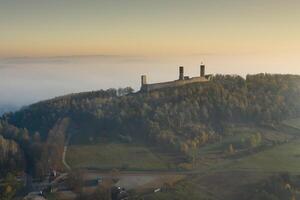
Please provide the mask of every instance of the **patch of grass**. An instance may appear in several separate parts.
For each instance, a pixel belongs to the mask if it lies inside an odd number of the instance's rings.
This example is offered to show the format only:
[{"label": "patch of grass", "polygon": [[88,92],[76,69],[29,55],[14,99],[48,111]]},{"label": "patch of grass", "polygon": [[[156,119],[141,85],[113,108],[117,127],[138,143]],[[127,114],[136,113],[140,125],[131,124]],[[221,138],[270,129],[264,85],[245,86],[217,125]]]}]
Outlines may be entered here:
[{"label": "patch of grass", "polygon": [[214,144],[209,144],[199,149],[199,154],[202,155],[210,154],[215,153],[223,153],[228,148],[230,144],[232,144],[236,147],[237,146],[241,146],[251,135],[252,134],[244,133],[239,133],[241,134],[226,137],[219,142],[213,143]]},{"label": "patch of grass", "polygon": [[[300,140],[294,130],[277,128],[260,127],[254,126],[252,127],[234,127],[229,130],[229,134],[217,143],[207,145],[199,149],[197,167],[197,173],[190,176],[176,185],[174,189],[170,191],[149,195],[144,198],[148,200],[161,199],[183,199],[188,196],[191,199],[208,200],[231,199],[239,199],[245,190],[250,185],[256,184],[272,175],[282,172],[288,172],[292,174],[300,174]],[[237,145],[240,141],[247,140],[252,134],[261,133],[262,139],[261,148],[253,149],[253,153],[249,148],[249,154],[244,154],[239,157],[224,157],[227,148],[229,144]]]},{"label": "patch of grass", "polygon": [[235,126],[237,127],[232,127],[227,129],[225,133],[226,133],[220,141],[211,144],[207,144],[199,149],[199,156],[202,157],[208,155],[217,154],[221,154],[225,153],[228,149],[230,144],[232,144],[235,149],[242,149],[249,148],[249,138],[257,133],[260,133],[263,141],[268,140],[269,137],[271,137],[277,140],[277,139],[274,135],[279,136],[280,134],[276,133],[275,135],[273,130],[272,131],[265,129],[256,127],[242,126]]},{"label": "patch of grass", "polygon": [[294,118],[296,119],[285,120],[283,123],[294,128],[299,129],[300,129],[300,118]]},{"label": "patch of grass", "polygon": [[147,200],[170,199],[179,200],[183,199],[196,200],[222,200],[220,199],[228,200],[226,199],[234,200],[241,199],[239,195],[244,188],[242,186],[255,183],[266,177],[265,173],[239,172],[232,172],[227,171],[223,172],[216,172],[205,174],[196,174],[189,176],[184,180],[175,185],[175,187],[163,192],[148,195],[143,199]]},{"label": "patch of grass", "polygon": [[286,171],[292,173],[300,173],[300,140],[295,140],[295,141],[281,145],[276,146],[270,149],[256,153],[256,154],[245,157],[233,162],[229,168],[231,170],[245,170],[256,171],[277,172]]},{"label": "patch of grass", "polygon": [[[236,162],[256,155],[270,150],[274,148],[280,147],[279,145],[296,139],[295,135],[290,133],[289,131],[283,131],[279,129],[272,129],[263,127],[251,126],[236,126],[231,128],[226,131],[227,135],[223,139],[218,142],[212,144],[208,144],[200,148],[197,154],[197,160],[196,167],[199,169],[205,169],[203,170],[211,169],[215,170],[219,169],[223,170],[227,170],[227,168],[230,163],[234,166]],[[250,143],[250,137],[259,132],[262,138],[260,142],[257,147],[252,147]],[[232,144],[235,151],[235,153],[231,155],[228,153],[230,144]],[[239,166],[244,168],[246,166]],[[238,170],[238,167],[234,168]],[[253,161],[254,163],[257,161]],[[231,168],[228,169],[231,170]]]},{"label": "patch of grass", "polygon": [[143,145],[138,143],[124,143],[100,142],[96,144],[82,145],[72,145],[68,147],[66,159],[71,167],[80,168],[91,168],[106,169],[119,168],[127,170],[166,170],[170,167],[169,160],[167,160],[166,156],[160,157],[150,151],[150,149]]}]

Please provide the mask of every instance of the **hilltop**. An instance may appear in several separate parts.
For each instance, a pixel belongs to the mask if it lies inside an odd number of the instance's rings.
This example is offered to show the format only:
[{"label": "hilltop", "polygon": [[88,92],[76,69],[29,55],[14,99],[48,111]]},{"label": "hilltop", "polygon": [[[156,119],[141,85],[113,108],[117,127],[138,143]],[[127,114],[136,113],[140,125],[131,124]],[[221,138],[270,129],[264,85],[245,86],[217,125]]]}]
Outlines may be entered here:
[{"label": "hilltop", "polygon": [[[164,171],[190,171],[199,173],[213,171],[217,169],[240,170],[249,167],[257,171],[252,165],[257,156],[276,154],[278,145],[287,144],[281,148],[290,149],[289,141],[298,140],[298,129],[291,126],[284,121],[300,117],[300,76],[292,75],[281,75],[260,74],[248,75],[245,79],[239,76],[219,75],[213,76],[210,81],[196,83],[170,88],[163,88],[146,92],[140,92],[134,93],[131,88],[102,90],[68,95],[33,104],[14,113],[5,115],[1,120],[0,133],[7,140],[15,141],[19,150],[23,155],[15,162],[26,162],[26,171],[36,176],[44,176],[50,169],[65,170],[61,161],[65,143],[69,145],[66,154],[66,161],[74,168],[99,169],[106,170],[117,168],[121,170]],[[278,168],[272,168],[268,165],[264,164],[263,170],[277,172]],[[285,170],[298,173],[294,166]],[[20,171],[21,169],[12,167],[11,171]],[[192,179],[197,182],[204,177]],[[288,159],[288,155],[282,155]]]},{"label": "hilltop", "polygon": [[223,124],[243,122],[244,123],[272,123],[281,121],[285,119],[292,118],[299,115],[299,107],[298,103],[299,95],[299,76],[289,75],[280,75],[260,74],[246,77],[246,79],[238,76],[224,76],[218,75],[214,77],[212,81],[205,83],[199,83],[168,89],[155,90],[147,93],[133,93],[130,88],[116,90],[116,89],[103,90],[69,95],[45,101],[31,105],[6,117],[8,122],[18,127],[26,128],[32,132],[38,131],[43,135],[47,135],[47,133],[60,118],[69,117],[75,121],[96,120],[100,129],[110,132],[112,134],[122,133],[126,135],[141,137],[146,136],[136,135],[133,132],[129,133],[131,128],[135,129],[148,130],[146,135],[151,136],[151,133],[155,128],[176,133],[186,129],[190,124],[196,124],[200,126],[202,130],[221,132],[223,128]]}]

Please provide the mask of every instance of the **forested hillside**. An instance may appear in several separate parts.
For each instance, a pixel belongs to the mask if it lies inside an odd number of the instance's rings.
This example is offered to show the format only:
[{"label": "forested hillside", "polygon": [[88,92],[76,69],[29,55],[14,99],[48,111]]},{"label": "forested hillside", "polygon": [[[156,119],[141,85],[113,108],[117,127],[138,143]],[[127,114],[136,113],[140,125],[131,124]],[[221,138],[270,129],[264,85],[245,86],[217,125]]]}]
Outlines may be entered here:
[{"label": "forested hillside", "polygon": [[[113,138],[132,138],[145,141],[152,144],[163,144],[171,150],[186,153],[192,148],[197,148],[207,143],[216,141],[223,137],[225,127],[229,124],[239,123],[266,124],[271,126],[285,119],[300,116],[300,76],[290,75],[281,75],[259,74],[245,77],[216,75],[211,82],[188,85],[180,87],[154,91],[147,93],[133,93],[131,88],[119,89],[113,89],[69,95],[34,104],[15,113],[6,115],[2,119],[3,123],[21,130],[12,132],[6,131],[0,132],[3,137],[17,142],[30,159],[30,163],[35,163],[35,171],[38,165],[43,170],[42,158],[49,154],[29,156],[28,147],[45,149],[41,152],[52,152],[40,144],[45,144],[51,149],[51,138],[56,137],[63,141],[66,136],[67,124],[71,122],[75,127],[83,124],[94,127],[98,130],[97,134]],[[60,134],[53,134],[53,132],[64,132]],[[53,149],[62,149],[60,146]],[[54,166],[60,165],[52,162]],[[30,141],[28,146],[26,140]],[[62,123],[66,125],[58,125]]]}]

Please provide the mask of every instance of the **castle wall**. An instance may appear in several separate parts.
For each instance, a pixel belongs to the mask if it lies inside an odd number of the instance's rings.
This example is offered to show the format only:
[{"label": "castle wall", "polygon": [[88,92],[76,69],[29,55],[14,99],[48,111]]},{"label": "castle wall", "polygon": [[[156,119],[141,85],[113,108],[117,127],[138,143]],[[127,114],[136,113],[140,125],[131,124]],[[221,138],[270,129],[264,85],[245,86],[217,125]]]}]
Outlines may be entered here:
[{"label": "castle wall", "polygon": [[182,80],[178,80],[166,82],[150,84],[143,85],[141,89],[143,91],[150,91],[165,88],[175,87],[182,86],[188,84],[200,82],[207,82],[210,80],[205,77],[195,77],[191,78]]}]

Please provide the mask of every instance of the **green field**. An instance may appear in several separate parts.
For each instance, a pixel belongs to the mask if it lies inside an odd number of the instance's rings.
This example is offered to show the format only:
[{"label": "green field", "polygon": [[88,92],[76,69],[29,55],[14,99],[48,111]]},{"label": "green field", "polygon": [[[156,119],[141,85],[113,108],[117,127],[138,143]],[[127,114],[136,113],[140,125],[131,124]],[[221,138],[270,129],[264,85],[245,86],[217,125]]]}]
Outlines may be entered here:
[{"label": "green field", "polygon": [[[197,153],[198,162],[197,163],[197,168],[202,169],[225,169],[229,163],[233,163],[234,166],[237,161],[250,157],[249,156],[257,155],[257,151],[259,152],[274,148],[279,147],[280,144],[286,143],[286,141],[293,141],[295,135],[290,134],[280,130],[274,130],[266,128],[260,127],[256,127],[238,126],[228,130],[228,135],[221,140],[212,144],[208,144],[200,148]],[[261,137],[261,142],[257,146],[258,151],[254,149],[252,151],[249,142],[250,137],[256,133],[260,133]],[[233,154],[229,154],[228,151],[230,145],[232,145],[234,149],[235,153]],[[260,148],[264,146],[266,148]]]},{"label": "green field", "polygon": [[[199,158],[200,156],[199,166],[206,165],[206,168],[198,167],[199,172],[177,184],[174,191],[149,195],[145,199],[149,200],[170,199],[184,199],[187,195],[190,199],[209,200],[232,199],[239,199],[240,195],[250,187],[257,184],[273,175],[282,172],[288,172],[292,175],[300,175],[300,138],[293,133],[284,132],[277,130],[264,129],[260,127],[254,127],[249,130],[239,128],[235,128],[236,134],[227,137],[218,143],[208,145],[200,149]],[[263,144],[267,144],[274,143],[274,145],[261,149],[257,152],[254,152],[249,155],[244,155],[240,157],[224,157],[224,149],[230,144],[234,144],[248,138],[250,135],[258,131],[263,135]]]},{"label": "green field", "polygon": [[281,145],[275,147],[255,154],[238,160],[235,162],[233,162],[230,169],[233,170],[244,170],[257,171],[280,172],[285,171],[293,173],[300,173],[300,140],[295,141]]},{"label": "green field", "polygon": [[[260,171],[271,172],[280,172],[284,171],[299,174],[300,172],[300,139],[295,139],[286,143],[281,145],[277,145],[271,148],[257,153],[253,155],[242,158],[232,163],[230,169],[233,170],[235,169],[240,170]],[[287,125],[295,128],[300,129],[300,118],[290,120],[283,122]]]},{"label": "green field", "polygon": [[[291,171],[296,172],[300,170],[300,144],[300,140],[293,141],[292,136],[286,133],[275,130],[266,129],[259,127],[254,127],[240,126],[232,128],[228,131],[230,135],[224,138],[219,142],[206,145],[198,150],[197,155],[197,160],[194,170],[216,169],[237,170],[266,171]],[[72,143],[68,148],[66,156],[67,163],[73,168],[87,168],[108,169],[117,168],[127,170],[162,170],[175,169],[178,162],[174,162],[177,155],[164,154],[151,147],[138,142],[128,143],[115,142],[99,138],[89,142],[88,137],[82,138],[82,134],[80,137],[74,137]],[[258,132],[262,134],[264,145],[273,143],[276,144],[262,151],[232,159],[227,154],[228,146],[232,143],[237,152],[242,152],[248,149],[243,144],[249,137]],[[294,142],[285,143],[289,140]],[[286,144],[280,145],[281,142]],[[295,124],[295,120],[292,122]]]},{"label": "green field", "polygon": [[[300,119],[283,122],[288,126],[279,126],[274,128],[257,126],[237,125],[229,129],[220,141],[206,145],[198,149],[194,168],[190,170],[191,175],[177,184],[174,191],[159,193],[147,196],[145,199],[184,199],[187,195],[191,199],[199,199],[200,195],[204,200],[237,199],[235,195],[239,195],[239,191],[245,190],[246,186],[256,183],[280,172],[288,172],[295,175],[300,175],[300,135],[297,130]],[[178,155],[163,154],[158,150],[136,141],[131,143],[127,143],[115,142],[99,138],[91,140],[86,135],[84,138],[78,137],[74,137],[72,144],[68,147],[67,156],[67,162],[73,167],[106,169],[119,168],[130,170],[166,170],[176,168],[176,159],[180,159]],[[262,139],[261,144],[255,149],[250,150],[247,142],[252,135],[260,132]],[[231,143],[234,147],[236,152],[232,155],[228,153],[228,147]]]},{"label": "green field", "polygon": [[294,128],[299,129],[300,129],[300,118],[294,118],[296,119],[285,120],[284,123],[285,124]]},{"label": "green field", "polygon": [[101,143],[86,145],[72,145],[68,147],[66,159],[68,164],[72,167],[79,168],[89,168],[106,169],[119,168],[133,170],[167,170],[170,166],[169,161],[167,156],[159,156],[153,153],[150,149],[143,145],[139,144],[113,143],[112,142],[106,143],[108,142],[103,143],[99,142]]}]

